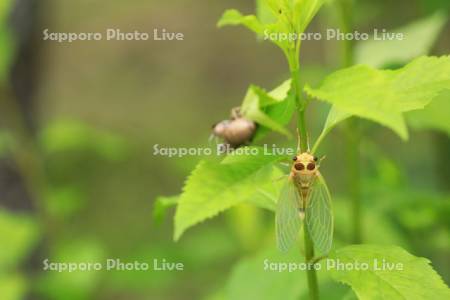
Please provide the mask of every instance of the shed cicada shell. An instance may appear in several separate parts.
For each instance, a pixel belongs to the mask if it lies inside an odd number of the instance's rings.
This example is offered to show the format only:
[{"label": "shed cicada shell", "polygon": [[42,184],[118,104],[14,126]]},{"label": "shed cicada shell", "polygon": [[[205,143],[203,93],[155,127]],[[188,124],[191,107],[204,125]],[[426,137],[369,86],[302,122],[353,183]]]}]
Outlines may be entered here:
[{"label": "shed cicada shell", "polygon": [[234,149],[238,148],[251,142],[253,138],[256,131],[256,123],[243,117],[240,112],[240,108],[233,108],[231,114],[230,119],[222,121],[214,125],[212,129],[212,136],[222,139],[226,147],[230,147]]}]

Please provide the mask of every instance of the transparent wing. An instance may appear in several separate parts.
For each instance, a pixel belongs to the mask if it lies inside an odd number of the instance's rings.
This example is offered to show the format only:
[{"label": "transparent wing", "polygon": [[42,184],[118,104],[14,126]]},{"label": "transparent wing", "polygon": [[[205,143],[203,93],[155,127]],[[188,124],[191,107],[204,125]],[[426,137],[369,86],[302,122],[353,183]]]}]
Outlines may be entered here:
[{"label": "transparent wing", "polygon": [[302,222],[299,213],[299,204],[300,198],[299,194],[291,180],[287,180],[281,191],[277,204],[276,213],[276,229],[277,245],[280,250],[284,252],[288,250],[295,242],[298,236]]},{"label": "transparent wing", "polygon": [[316,251],[316,256],[324,255],[328,253],[332,245],[333,233],[333,217],[330,194],[323,177],[319,174],[311,189],[306,210],[306,217],[305,217],[307,226]]}]

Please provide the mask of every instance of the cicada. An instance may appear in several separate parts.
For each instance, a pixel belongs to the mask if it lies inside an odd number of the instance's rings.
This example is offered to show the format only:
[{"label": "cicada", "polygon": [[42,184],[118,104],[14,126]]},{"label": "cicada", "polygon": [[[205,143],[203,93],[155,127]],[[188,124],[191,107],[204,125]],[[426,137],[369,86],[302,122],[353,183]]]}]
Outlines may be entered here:
[{"label": "cicada", "polygon": [[256,125],[253,121],[249,120],[242,116],[239,108],[232,108],[231,115],[229,120],[225,120],[213,125],[212,132],[213,136],[219,137],[223,140],[227,147],[229,146],[234,149],[235,149],[252,141],[252,139],[256,131]]},{"label": "cicada", "polygon": [[304,222],[314,245],[317,255],[324,255],[328,253],[331,247],[333,234],[333,218],[330,194],[325,181],[319,171],[321,159],[320,160],[308,151],[306,152],[301,152],[293,158],[293,162],[291,168],[287,181],[281,190],[276,209],[276,232],[278,248],[282,251],[287,251],[295,242],[299,234],[299,230]]}]

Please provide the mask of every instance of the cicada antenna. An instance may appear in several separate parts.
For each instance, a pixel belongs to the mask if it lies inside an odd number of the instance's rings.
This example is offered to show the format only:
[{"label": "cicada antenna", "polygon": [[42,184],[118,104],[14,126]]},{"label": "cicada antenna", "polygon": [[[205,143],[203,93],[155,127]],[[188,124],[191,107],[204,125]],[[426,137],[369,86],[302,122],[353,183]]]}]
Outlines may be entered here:
[{"label": "cicada antenna", "polygon": [[310,141],[309,134],[307,131],[306,135],[307,143],[307,152],[310,153],[311,152],[310,149]]},{"label": "cicada antenna", "polygon": [[326,157],[326,155],[322,156],[319,160],[318,163],[319,167],[321,163]]},{"label": "cicada antenna", "polygon": [[[297,131],[298,143],[297,148],[297,152],[298,152],[302,151],[301,146],[301,136],[298,128],[295,130]],[[307,148],[307,152],[310,153],[311,149],[310,151],[310,144],[309,133],[306,133]]]}]

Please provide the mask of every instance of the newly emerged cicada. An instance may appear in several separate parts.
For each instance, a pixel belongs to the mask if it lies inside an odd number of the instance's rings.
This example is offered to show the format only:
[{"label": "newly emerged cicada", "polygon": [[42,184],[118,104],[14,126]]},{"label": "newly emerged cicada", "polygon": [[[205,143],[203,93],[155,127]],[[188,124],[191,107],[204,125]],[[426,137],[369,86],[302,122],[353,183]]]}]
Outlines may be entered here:
[{"label": "newly emerged cicada", "polygon": [[333,217],[331,205],[331,197],[324,179],[319,171],[320,163],[321,160],[308,152],[300,152],[300,153],[294,157],[290,172],[287,181],[281,190],[276,209],[276,232],[278,248],[282,251],[287,251],[295,242],[299,234],[299,230],[304,222],[308,230],[317,254],[324,255],[328,253],[331,247],[333,234]]},{"label": "newly emerged cicada", "polygon": [[230,119],[222,121],[214,125],[212,129],[212,135],[222,139],[226,145],[234,149],[244,145],[250,143],[256,131],[256,125],[253,121],[249,120],[242,116],[239,108],[232,108]]}]

